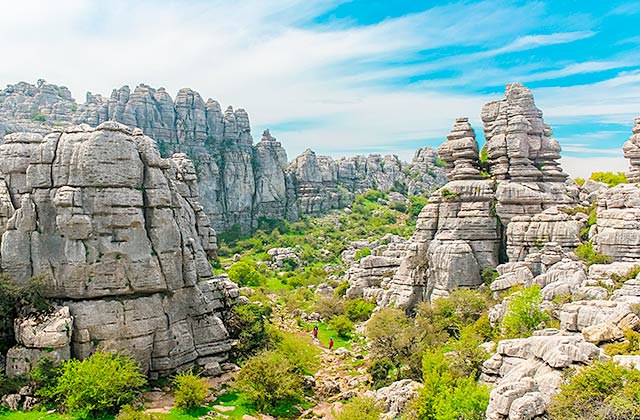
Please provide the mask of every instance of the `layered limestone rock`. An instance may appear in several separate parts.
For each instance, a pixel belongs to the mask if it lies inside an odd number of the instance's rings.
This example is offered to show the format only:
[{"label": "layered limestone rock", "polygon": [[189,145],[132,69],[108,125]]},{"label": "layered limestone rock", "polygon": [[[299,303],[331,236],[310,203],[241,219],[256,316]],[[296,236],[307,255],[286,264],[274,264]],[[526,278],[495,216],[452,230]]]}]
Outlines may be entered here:
[{"label": "layered limestone rock", "polygon": [[640,182],[640,117],[634,119],[634,124],[632,129],[632,133],[627,142],[624,143],[623,150],[625,158],[630,159],[630,167],[627,173],[627,178],[630,183],[636,183]]},{"label": "layered limestone rock", "polygon": [[498,264],[500,240],[498,219],[493,211],[495,204],[494,181],[483,179],[478,168],[478,148],[474,132],[466,118],[459,118],[446,141],[439,149],[439,154],[447,166],[447,174],[454,179],[432,195],[418,217],[416,229],[405,257],[386,291],[382,295],[378,303],[383,306],[394,304],[399,307],[411,308],[416,302],[447,295],[449,290],[459,286],[473,287],[482,284],[480,273],[485,268],[493,268]]},{"label": "layered limestone rock", "polygon": [[232,344],[222,320],[224,312],[237,291],[230,283],[214,278],[207,256],[216,254],[216,241],[207,216],[199,202],[196,173],[193,163],[182,153],[167,159],[161,158],[155,142],[140,131],[109,120],[94,129],[85,124],[53,132],[44,137],[32,134],[11,134],[0,147],[0,201],[1,269],[22,283],[32,275],[44,275],[48,280],[49,294],[69,307],[74,320],[71,352],[74,357],[85,358],[99,348],[128,351],[151,373],[168,373],[184,366],[224,359]]},{"label": "layered limestone rock", "polygon": [[507,85],[504,99],[488,103],[483,108],[481,113],[491,174],[498,180],[496,195],[498,203],[496,210],[504,226],[508,225],[512,218],[518,215],[534,215],[550,207],[563,204],[576,205],[579,193],[576,185],[566,184],[567,175],[563,173],[558,162],[561,149],[557,141],[550,138],[553,130],[542,120],[542,113],[535,105],[531,91],[518,82]]},{"label": "layered limestone rock", "polygon": [[48,358],[56,364],[69,359],[71,354],[70,347],[74,321],[68,307],[60,307],[45,315],[35,315],[14,320],[14,332],[17,345],[9,349],[6,358],[6,374],[10,377],[26,375],[34,368],[42,357]]},{"label": "layered limestone rock", "polygon": [[[466,118],[458,118],[438,152],[445,164],[449,182],[430,197],[429,202],[422,211],[406,257],[378,303],[384,305],[394,304],[408,308],[418,301],[445,296],[454,287],[475,287],[482,283],[480,274],[484,268],[495,268],[499,263],[525,261],[529,254],[536,254],[545,243],[551,242],[559,246],[561,251],[568,251],[580,244],[580,235],[588,216],[583,214],[571,215],[555,207],[560,206],[574,207],[579,202],[580,190],[576,183],[567,180],[558,163],[560,147],[557,141],[548,137],[552,135],[551,129],[544,124],[541,111],[536,107],[530,90],[519,84],[509,84],[506,89],[505,98],[485,104],[481,113],[485,133],[488,161],[481,163],[474,131]],[[525,282],[535,277],[526,263],[520,271],[505,270],[504,275],[510,275],[497,283]]]},{"label": "layered limestone rock", "polygon": [[593,344],[586,342],[580,334],[571,334],[550,330],[543,330],[528,338],[504,340],[499,342],[495,354],[483,364],[481,380],[494,384],[486,414],[487,420],[520,420],[538,418],[544,415],[553,396],[557,394],[561,385],[564,381],[564,370],[570,368],[578,368],[595,360],[606,360],[603,351]]},{"label": "layered limestone rock", "polygon": [[539,250],[545,243],[556,243],[565,251],[571,251],[581,244],[580,234],[585,225],[585,218],[569,215],[556,207],[552,207],[540,213],[530,216],[526,215],[514,217],[508,225],[506,234],[507,242],[507,255],[510,261],[523,261],[526,256]]},{"label": "layered limestone rock", "polygon": [[37,86],[22,82],[0,91],[0,135],[24,131],[47,134],[53,126],[86,123],[94,127],[106,121],[117,121],[132,128],[137,127],[157,141],[163,157],[178,152],[186,153],[195,164],[202,203],[214,229],[226,230],[237,224],[244,232],[255,226],[260,218],[297,220],[300,215],[320,213],[350,204],[354,194],[370,189],[408,189],[413,194],[427,194],[444,183],[443,172],[436,164],[437,157],[431,148],[420,149],[410,164],[403,163],[394,155],[362,155],[338,160],[325,156],[314,157],[305,152],[289,166],[284,148],[267,131],[260,142],[253,144],[248,114],[242,109],[227,108],[224,112],[216,100],[203,100],[199,93],[187,88],[181,89],[173,100],[164,88],[155,89],[142,83],[132,90],[127,86],[113,90],[109,98],[87,92],[85,104],[76,104],[67,88],[49,84],[41,80]]},{"label": "layered limestone rock", "polygon": [[617,261],[640,261],[640,188],[634,184],[621,184],[602,192],[599,196],[597,211],[597,222],[590,232],[590,238],[597,252],[610,256]]},{"label": "layered limestone rock", "polygon": [[[350,283],[345,295],[350,299],[361,298],[368,300],[378,300],[389,286],[404,257],[407,250],[408,241],[399,236],[389,234],[379,240],[371,242],[362,241],[352,244],[343,254],[343,260],[349,264],[349,268],[345,274],[345,279]],[[372,254],[362,257],[356,262],[353,258],[357,250],[366,248],[370,249]]]}]

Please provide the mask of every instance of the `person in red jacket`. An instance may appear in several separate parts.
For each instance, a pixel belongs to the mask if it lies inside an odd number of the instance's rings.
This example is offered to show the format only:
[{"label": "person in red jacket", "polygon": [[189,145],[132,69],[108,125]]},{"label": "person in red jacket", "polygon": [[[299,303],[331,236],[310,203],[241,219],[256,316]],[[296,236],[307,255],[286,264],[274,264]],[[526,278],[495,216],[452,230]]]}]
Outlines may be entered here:
[{"label": "person in red jacket", "polygon": [[316,326],[318,325],[314,326],[313,333],[313,339],[316,340],[318,339],[318,326]]},{"label": "person in red jacket", "polygon": [[332,349],[334,345],[334,341],[333,338],[330,338],[329,343],[329,347],[330,351]]}]

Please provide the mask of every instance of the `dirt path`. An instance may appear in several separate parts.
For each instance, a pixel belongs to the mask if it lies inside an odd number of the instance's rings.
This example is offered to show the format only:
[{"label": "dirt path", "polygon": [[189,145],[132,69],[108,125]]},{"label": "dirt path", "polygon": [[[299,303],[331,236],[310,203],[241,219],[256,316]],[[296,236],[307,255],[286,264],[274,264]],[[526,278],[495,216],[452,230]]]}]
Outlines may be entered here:
[{"label": "dirt path", "polygon": [[[335,415],[341,411],[342,405],[341,400],[346,400],[364,391],[369,377],[366,371],[366,364],[360,348],[349,349],[341,348],[330,350],[318,340],[312,340],[313,344],[321,350],[319,364],[320,368],[314,376],[315,382],[315,392],[313,398],[314,406],[303,413],[300,418],[319,420],[335,420]],[[281,330],[307,337],[311,337],[311,331],[305,331],[298,326],[296,320],[284,316],[282,321],[283,309],[274,303],[274,325]]]}]

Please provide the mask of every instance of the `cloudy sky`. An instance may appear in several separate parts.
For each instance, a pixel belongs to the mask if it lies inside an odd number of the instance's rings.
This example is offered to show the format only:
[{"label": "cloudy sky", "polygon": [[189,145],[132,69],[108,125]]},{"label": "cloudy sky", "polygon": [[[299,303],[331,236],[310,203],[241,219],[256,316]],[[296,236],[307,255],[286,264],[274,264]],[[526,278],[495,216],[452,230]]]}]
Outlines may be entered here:
[{"label": "cloudy sky", "polygon": [[417,147],[440,144],[457,116],[469,116],[481,139],[480,109],[483,103],[502,96],[506,82],[519,81],[532,88],[538,104],[563,147],[563,167],[574,176],[584,176],[594,170],[626,170],[620,148],[629,136],[634,117],[640,114],[640,37],[637,31],[640,7],[639,1],[427,1],[253,0],[241,1],[95,0],[22,0],[0,2],[0,84],[41,79],[68,86],[81,103],[86,91],[108,95],[114,87],[144,83],[176,93],[180,87],[190,87],[226,105],[245,108],[249,112],[256,141],[265,127],[286,146],[290,158],[309,147],[322,154],[343,155],[368,152],[395,153],[407,160]]}]

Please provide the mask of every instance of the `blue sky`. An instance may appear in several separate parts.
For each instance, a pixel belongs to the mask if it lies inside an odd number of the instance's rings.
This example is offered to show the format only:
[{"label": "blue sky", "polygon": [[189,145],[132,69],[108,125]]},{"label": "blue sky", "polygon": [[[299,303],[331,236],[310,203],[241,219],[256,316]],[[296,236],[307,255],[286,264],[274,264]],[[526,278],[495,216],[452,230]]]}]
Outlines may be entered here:
[{"label": "blue sky", "polygon": [[506,83],[520,81],[530,87],[563,149],[563,168],[573,176],[584,176],[593,170],[626,170],[620,148],[630,133],[634,117],[640,114],[640,32],[636,30],[640,12],[640,1],[464,1],[460,2],[327,0],[167,1],[24,0],[4,3],[0,10],[0,82],[7,83],[44,78],[50,82],[67,85],[81,102],[87,90],[108,95],[113,87],[146,83],[175,93],[180,87],[190,87],[227,105],[248,109],[256,141],[267,126],[286,147],[291,158],[309,146],[321,154],[344,155],[369,152],[394,153],[408,160],[416,147],[440,144],[457,116],[468,116],[481,138],[480,108],[484,102],[501,97]]}]

